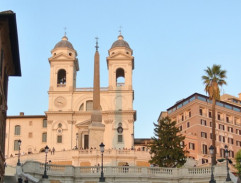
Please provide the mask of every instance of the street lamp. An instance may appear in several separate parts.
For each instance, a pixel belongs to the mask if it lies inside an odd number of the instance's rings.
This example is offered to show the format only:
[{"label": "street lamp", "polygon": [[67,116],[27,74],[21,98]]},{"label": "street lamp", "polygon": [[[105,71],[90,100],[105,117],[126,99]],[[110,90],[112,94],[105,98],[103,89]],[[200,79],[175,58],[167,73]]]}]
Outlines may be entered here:
[{"label": "street lamp", "polygon": [[225,145],[225,156],[226,160],[227,172],[227,176],[226,181],[231,181],[231,179],[229,173],[228,160],[229,150],[228,152],[228,147],[229,146]]},{"label": "street lamp", "polygon": [[[211,163],[211,181],[210,179],[209,183],[216,183],[216,180],[214,179],[213,168],[213,163]],[[211,160],[213,157],[214,151],[214,147],[211,145],[209,148],[209,149],[211,156]]]},{"label": "street lamp", "polygon": [[47,170],[46,171],[47,161],[47,156],[49,149],[49,148],[46,144],[45,151],[46,155],[45,162],[45,166],[44,175],[41,177],[44,178],[48,179]]},{"label": "street lamp", "polygon": [[103,156],[105,144],[104,146],[103,142],[101,142],[100,146],[99,144],[100,148],[100,149],[102,157],[101,171],[101,177],[99,178],[99,182],[105,182],[105,179],[103,171]]},{"label": "street lamp", "polygon": [[17,166],[21,166],[20,160],[20,156],[21,144],[22,141],[19,139],[18,142],[19,148],[18,159]]}]

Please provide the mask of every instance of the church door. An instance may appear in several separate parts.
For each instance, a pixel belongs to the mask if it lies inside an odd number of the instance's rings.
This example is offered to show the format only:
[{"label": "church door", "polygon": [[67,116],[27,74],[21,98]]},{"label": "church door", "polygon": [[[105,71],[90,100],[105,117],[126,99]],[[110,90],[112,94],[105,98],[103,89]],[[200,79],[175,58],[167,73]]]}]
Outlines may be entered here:
[{"label": "church door", "polygon": [[89,147],[89,135],[84,135],[84,149],[88,149]]}]

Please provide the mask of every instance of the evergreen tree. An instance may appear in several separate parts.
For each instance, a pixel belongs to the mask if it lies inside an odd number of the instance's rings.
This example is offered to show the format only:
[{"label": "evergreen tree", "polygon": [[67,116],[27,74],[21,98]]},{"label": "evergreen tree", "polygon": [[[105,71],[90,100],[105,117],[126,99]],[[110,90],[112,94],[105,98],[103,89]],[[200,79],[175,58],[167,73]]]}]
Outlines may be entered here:
[{"label": "evergreen tree", "polygon": [[154,123],[155,127],[154,132],[155,137],[152,137],[152,142],[150,146],[149,145],[150,149],[151,158],[150,163],[153,164],[159,165],[161,167],[178,167],[182,166],[186,162],[186,158],[185,154],[188,151],[184,150],[184,142],[185,136],[183,136],[180,132],[179,128],[176,127],[176,121],[171,121],[170,117],[166,117],[161,119],[159,124]]},{"label": "evergreen tree", "polygon": [[236,166],[235,166],[237,169],[241,179],[241,149],[236,153],[235,158],[236,162]]}]

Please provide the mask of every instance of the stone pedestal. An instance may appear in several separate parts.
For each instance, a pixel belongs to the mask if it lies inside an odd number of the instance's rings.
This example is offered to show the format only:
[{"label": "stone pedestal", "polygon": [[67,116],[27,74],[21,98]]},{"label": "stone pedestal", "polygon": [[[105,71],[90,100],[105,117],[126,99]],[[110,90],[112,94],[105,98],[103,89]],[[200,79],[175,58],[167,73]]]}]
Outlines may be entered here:
[{"label": "stone pedestal", "polygon": [[92,122],[92,123],[89,127],[89,148],[94,148],[99,149],[99,144],[100,146],[101,142],[103,142],[104,135],[105,125],[104,125],[100,122]]}]

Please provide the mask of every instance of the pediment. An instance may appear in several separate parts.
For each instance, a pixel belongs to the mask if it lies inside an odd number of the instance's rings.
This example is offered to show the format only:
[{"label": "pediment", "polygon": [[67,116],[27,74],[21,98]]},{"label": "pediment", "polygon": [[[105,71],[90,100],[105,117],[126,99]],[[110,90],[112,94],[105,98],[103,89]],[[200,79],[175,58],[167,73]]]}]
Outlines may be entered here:
[{"label": "pediment", "polygon": [[91,119],[86,120],[81,122],[78,122],[76,125],[76,127],[87,126],[89,126],[91,123]]},{"label": "pediment", "polygon": [[132,56],[128,54],[126,54],[119,52],[120,53],[113,54],[108,57],[110,59],[133,59],[133,56]]},{"label": "pediment", "polygon": [[49,60],[73,60],[73,57],[67,55],[63,53],[60,53],[50,58]]}]

